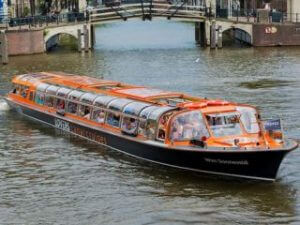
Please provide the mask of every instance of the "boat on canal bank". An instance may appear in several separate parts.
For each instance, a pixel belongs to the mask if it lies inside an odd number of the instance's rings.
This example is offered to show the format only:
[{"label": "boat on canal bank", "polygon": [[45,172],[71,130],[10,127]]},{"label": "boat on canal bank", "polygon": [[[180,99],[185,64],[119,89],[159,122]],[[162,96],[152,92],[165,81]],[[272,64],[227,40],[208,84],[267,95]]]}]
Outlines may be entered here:
[{"label": "boat on canal bank", "polygon": [[41,72],[25,74],[14,77],[12,91],[4,98],[11,108],[24,115],[62,130],[141,159],[173,167],[204,173],[262,180],[274,181],[282,161],[287,154],[299,146],[295,141],[284,137],[280,119],[262,120],[257,109],[253,106],[225,101],[195,97],[180,93],[139,86],[130,85],[114,81],[105,80],[59,72]]}]

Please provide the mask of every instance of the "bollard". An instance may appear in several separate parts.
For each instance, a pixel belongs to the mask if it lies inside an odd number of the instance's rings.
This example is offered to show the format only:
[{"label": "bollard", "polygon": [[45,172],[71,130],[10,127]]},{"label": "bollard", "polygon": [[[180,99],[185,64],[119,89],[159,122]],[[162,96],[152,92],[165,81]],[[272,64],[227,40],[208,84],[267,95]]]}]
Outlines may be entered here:
[{"label": "bollard", "polygon": [[2,31],[0,34],[0,40],[1,44],[0,47],[0,51],[2,59],[2,64],[8,64],[8,43],[7,38],[5,32],[6,31]]}]

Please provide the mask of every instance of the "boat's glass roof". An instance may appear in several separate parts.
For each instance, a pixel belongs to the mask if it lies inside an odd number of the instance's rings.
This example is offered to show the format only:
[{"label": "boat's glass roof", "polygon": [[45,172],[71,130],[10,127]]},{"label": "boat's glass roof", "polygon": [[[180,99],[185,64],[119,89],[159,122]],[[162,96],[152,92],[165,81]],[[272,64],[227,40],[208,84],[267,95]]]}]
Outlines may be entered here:
[{"label": "boat's glass roof", "polygon": [[174,107],[170,107],[166,106],[164,107],[160,107],[157,109],[151,112],[148,118],[148,119],[153,120],[158,120],[162,114],[163,114],[167,112],[175,109]]},{"label": "boat's glass roof", "polygon": [[59,90],[58,88],[57,95],[62,97],[66,97],[68,93],[72,91],[73,90],[63,87],[62,86]]},{"label": "boat's glass roof", "polygon": [[121,111],[121,109],[122,111],[124,107],[130,103],[134,101],[130,99],[120,98],[118,98],[112,101],[108,104],[108,108],[115,110]]},{"label": "boat's glass roof", "polygon": [[73,90],[73,91],[69,93],[68,98],[71,99],[75,100],[79,100],[80,98],[85,92],[80,91],[76,90]]},{"label": "boat's glass roof", "polygon": [[38,85],[36,89],[38,91],[44,92],[50,85],[45,83],[42,83]]},{"label": "boat's glass roof", "polygon": [[142,118],[147,119],[150,113],[155,110],[160,108],[162,107],[152,105],[148,107],[143,109],[140,114],[140,118],[141,116]]},{"label": "boat's glass roof", "polygon": [[143,110],[145,108],[150,106],[150,104],[141,102],[132,102],[125,106],[125,107],[123,111],[124,113],[132,115],[138,116],[142,109]]},{"label": "boat's glass roof", "polygon": [[46,91],[46,93],[50,94],[55,95],[57,91],[60,87],[52,85],[48,87]]},{"label": "boat's glass roof", "polygon": [[163,95],[174,94],[174,93],[161,90],[157,89],[147,88],[142,87],[144,88],[134,88],[118,90],[115,92],[119,93],[123,93],[124,94],[138,96],[144,98],[160,95]]},{"label": "boat's glass roof", "polygon": [[117,98],[113,96],[109,96],[103,95],[104,96],[100,96],[96,98],[94,105],[100,107],[106,107],[109,102]]},{"label": "boat's glass roof", "polygon": [[93,104],[94,101],[99,95],[94,94],[90,93],[85,93],[85,94],[81,96],[80,101],[84,103],[91,104]]}]

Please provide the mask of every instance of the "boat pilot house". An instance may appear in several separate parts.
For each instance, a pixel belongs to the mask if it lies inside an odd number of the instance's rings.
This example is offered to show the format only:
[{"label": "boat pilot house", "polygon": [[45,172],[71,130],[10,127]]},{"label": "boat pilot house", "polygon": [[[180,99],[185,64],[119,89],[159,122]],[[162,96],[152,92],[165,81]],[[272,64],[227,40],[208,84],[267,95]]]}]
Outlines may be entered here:
[{"label": "boat pilot house", "polygon": [[[16,76],[13,80],[13,88],[6,99],[11,106],[29,117],[43,122],[63,130],[134,156],[158,163],[191,170],[244,177],[258,177],[264,179],[273,179],[276,173],[282,158],[290,149],[296,148],[293,143],[284,139],[280,120],[274,120],[262,121],[256,107],[219,100],[214,100],[186,95],[182,93],[172,92],[146,87],[130,85],[118,82],[77,75],[72,75],[59,72],[54,73],[42,72]],[[264,163],[253,156],[261,153],[264,158],[271,152],[277,152],[280,156],[271,168],[257,173],[257,171]]]}]

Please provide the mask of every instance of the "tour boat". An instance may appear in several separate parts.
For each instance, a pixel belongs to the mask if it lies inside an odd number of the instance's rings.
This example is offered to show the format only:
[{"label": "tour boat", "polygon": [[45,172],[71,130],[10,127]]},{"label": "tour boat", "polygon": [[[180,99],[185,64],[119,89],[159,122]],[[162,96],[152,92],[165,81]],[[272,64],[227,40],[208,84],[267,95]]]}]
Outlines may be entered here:
[{"label": "tour boat", "polygon": [[11,91],[5,98],[11,108],[26,116],[54,127],[143,160],[168,166],[196,172],[252,179],[274,181],[283,158],[291,151],[298,147],[297,142],[283,136],[280,119],[262,120],[257,109],[253,106],[231,102],[190,96],[182,93],[166,91],[148,87],[129,85],[124,83],[78,75],[67,74],[62,72],[39,72],[15,76],[12,81],[13,87]]}]

